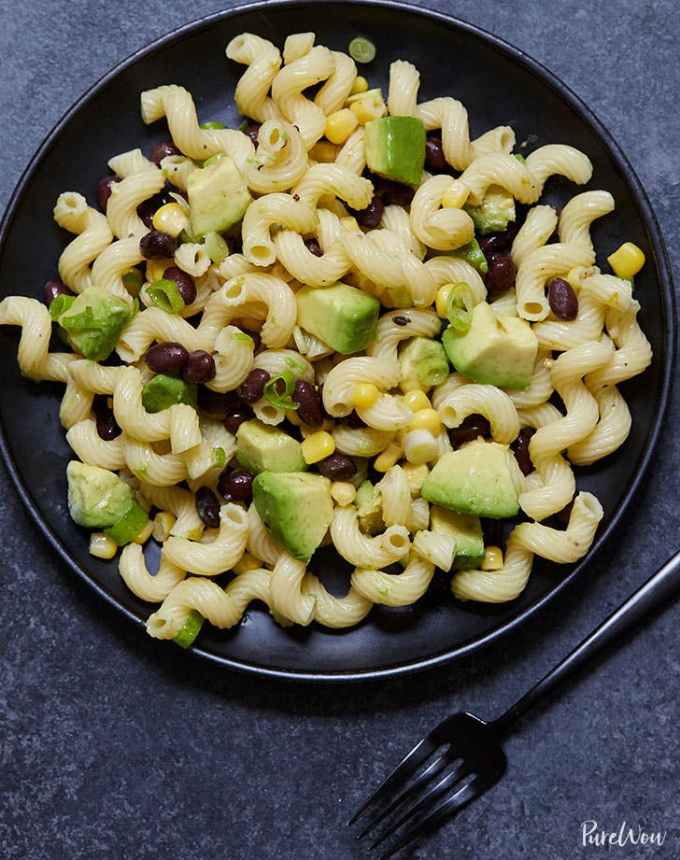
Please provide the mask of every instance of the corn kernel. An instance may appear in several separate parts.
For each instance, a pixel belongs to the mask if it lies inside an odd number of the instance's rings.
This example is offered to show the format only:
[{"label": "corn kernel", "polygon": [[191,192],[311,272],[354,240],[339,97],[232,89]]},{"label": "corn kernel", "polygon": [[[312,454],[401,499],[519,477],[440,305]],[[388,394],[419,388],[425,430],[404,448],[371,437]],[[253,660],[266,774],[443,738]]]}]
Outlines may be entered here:
[{"label": "corn kernel", "polygon": [[414,465],[421,465],[433,461],[438,457],[439,451],[439,447],[434,436],[429,430],[423,429],[419,429],[406,432],[403,437],[404,453],[407,460]]},{"label": "corn kernel", "polygon": [[415,413],[419,411],[431,408],[430,400],[424,392],[420,390],[412,390],[403,396],[403,400],[410,410]]},{"label": "corn kernel", "polygon": [[305,438],[301,445],[303,457],[307,464],[312,464],[321,461],[335,452],[335,439],[327,432],[322,430],[316,432]]},{"label": "corn kernel", "polygon": [[413,416],[409,425],[409,430],[428,430],[433,436],[437,436],[441,431],[442,426],[441,419],[438,412],[431,407],[418,410]]},{"label": "corn kernel", "polygon": [[354,389],[354,395],[353,399],[355,408],[364,409],[371,407],[376,402],[380,395],[379,389],[374,385],[370,383],[358,383]]},{"label": "corn kernel", "polygon": [[176,521],[176,517],[171,513],[167,511],[159,511],[154,518],[152,536],[157,542],[162,543],[170,536],[170,533]]},{"label": "corn kernel", "polygon": [[442,206],[448,208],[461,208],[467,200],[470,192],[466,185],[459,180],[454,180],[450,187],[444,195],[441,202]]},{"label": "corn kernel", "polygon": [[154,229],[167,234],[175,238],[188,226],[189,220],[182,208],[176,203],[167,203],[159,208],[153,215],[152,222]]},{"label": "corn kernel", "polygon": [[233,568],[234,573],[239,574],[239,575],[259,568],[263,565],[256,558],[246,551]]},{"label": "corn kernel", "polygon": [[317,162],[322,163],[334,163],[337,157],[339,150],[339,148],[333,144],[325,141],[320,141],[313,146],[309,153],[310,157]]},{"label": "corn kernel", "polygon": [[331,495],[334,500],[339,506],[344,507],[350,505],[354,500],[356,496],[356,488],[351,482],[337,481],[331,484]]},{"label": "corn kernel", "polygon": [[501,549],[496,546],[489,546],[485,548],[484,556],[480,566],[483,571],[496,571],[502,569],[503,565],[503,554]]},{"label": "corn kernel", "polygon": [[150,283],[163,278],[166,269],[175,265],[173,258],[156,258],[147,261],[146,268],[146,280]]},{"label": "corn kernel", "polygon": [[359,123],[357,116],[350,109],[344,108],[329,115],[326,120],[325,133],[326,138],[333,144],[344,144],[349,137],[356,129]]},{"label": "corn kernel", "polygon": [[402,446],[397,442],[393,441],[388,446],[376,459],[373,465],[375,470],[382,473],[386,472],[395,465],[402,456],[404,452]]},{"label": "corn kernel", "polygon": [[359,123],[363,125],[371,121],[381,117],[386,113],[386,106],[383,99],[381,91],[378,89],[369,91],[360,95],[351,97],[348,101],[350,108],[355,115]]},{"label": "corn kernel", "polygon": [[110,538],[106,535],[102,533],[92,533],[90,538],[89,549],[89,553],[93,556],[102,559],[109,560],[115,557],[118,548],[117,544]]},{"label": "corn kernel", "polygon": [[363,76],[357,76],[354,81],[351,91],[351,95],[359,94],[364,93],[368,91],[369,85],[367,79]]},{"label": "corn kernel", "polygon": [[150,520],[148,520],[145,527],[133,538],[133,542],[142,545],[151,537],[153,530],[153,522]]},{"label": "corn kernel", "polygon": [[445,284],[438,289],[436,296],[436,311],[438,316],[442,318],[447,318],[448,314],[449,298],[454,285],[450,282],[449,284]]},{"label": "corn kernel", "polygon": [[617,277],[631,279],[641,270],[645,263],[645,256],[642,250],[638,246],[631,242],[626,242],[620,246],[617,250],[606,259]]}]

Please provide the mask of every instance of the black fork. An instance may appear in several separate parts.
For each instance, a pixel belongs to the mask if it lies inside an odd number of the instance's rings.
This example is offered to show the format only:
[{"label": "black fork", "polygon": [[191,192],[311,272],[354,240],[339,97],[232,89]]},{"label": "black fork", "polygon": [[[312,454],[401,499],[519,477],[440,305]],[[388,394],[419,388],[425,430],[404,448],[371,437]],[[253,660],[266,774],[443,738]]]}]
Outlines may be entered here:
[{"label": "black fork", "polygon": [[386,859],[414,841],[431,832],[497,783],[506,771],[506,758],[500,743],[515,722],[569,674],[581,667],[600,649],[611,642],[653,609],[668,600],[680,586],[680,552],[678,552],[568,655],[498,719],[489,723],[470,713],[459,713],[445,719],[414,747],[350,820],[351,825],[372,810],[358,838],[362,838],[385,821],[370,848],[375,848],[393,835],[398,836],[381,856]]}]

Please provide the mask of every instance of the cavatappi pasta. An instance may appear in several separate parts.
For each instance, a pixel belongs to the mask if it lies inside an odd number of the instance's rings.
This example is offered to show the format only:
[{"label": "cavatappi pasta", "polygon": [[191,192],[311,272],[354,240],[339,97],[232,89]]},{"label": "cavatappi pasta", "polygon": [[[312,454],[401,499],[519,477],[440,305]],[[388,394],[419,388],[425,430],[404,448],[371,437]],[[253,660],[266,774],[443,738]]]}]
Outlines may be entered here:
[{"label": "cavatappi pasta", "polygon": [[[91,553],[103,559],[119,555],[119,574],[139,600],[160,605],[148,616],[148,635],[190,646],[205,620],[220,628],[236,626],[253,600],[266,605],[277,623],[347,628],[360,623],[374,605],[405,606],[423,597],[434,577],[449,576],[454,598],[485,602],[513,601],[525,587],[535,557],[571,564],[588,553],[604,511],[595,496],[578,490],[575,469],[610,455],[625,442],[633,421],[620,385],[650,365],[652,350],[640,326],[633,279],[644,263],[643,251],[628,242],[611,257],[611,272],[599,269],[592,227],[616,208],[610,192],[590,189],[574,194],[560,212],[540,199],[553,174],[581,187],[594,173],[588,155],[560,142],[524,153],[507,125],[471,137],[467,108],[451,96],[419,102],[420,72],[406,59],[391,63],[388,93],[367,86],[349,54],[316,44],[314,33],[291,34],[281,49],[257,34],[243,33],[226,46],[227,60],[245,67],[233,97],[245,124],[233,130],[216,121],[200,122],[193,95],[181,85],[159,86],[140,94],[143,123],[166,122],[170,138],[145,155],[139,148],[114,156],[92,202],[79,191],[66,191],[55,201],[54,220],[71,235],[55,265],[60,279],[46,284],[44,300],[17,296],[0,301],[0,324],[21,328],[17,362],[27,379],[65,384],[60,416],[74,457],[67,469],[70,511],[76,522],[92,529]],[[329,545],[353,568],[343,597],[330,594],[314,572],[313,552]],[[484,522],[508,520],[506,546],[484,546]],[[160,568],[149,571],[143,545],[151,539],[161,544]],[[49,352],[53,325],[71,350]]]}]

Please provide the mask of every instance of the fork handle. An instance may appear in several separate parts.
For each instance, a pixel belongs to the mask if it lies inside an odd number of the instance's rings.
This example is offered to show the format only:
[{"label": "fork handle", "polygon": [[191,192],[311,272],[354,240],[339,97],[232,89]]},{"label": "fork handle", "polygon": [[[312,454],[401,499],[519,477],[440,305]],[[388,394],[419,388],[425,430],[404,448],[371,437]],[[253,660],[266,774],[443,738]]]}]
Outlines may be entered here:
[{"label": "fork handle", "polygon": [[491,725],[499,734],[503,733],[526,712],[568,675],[580,668],[598,651],[621,635],[653,609],[662,604],[680,590],[680,550],[668,560],[659,571],[652,576],[600,625],[520,699],[495,721]]}]

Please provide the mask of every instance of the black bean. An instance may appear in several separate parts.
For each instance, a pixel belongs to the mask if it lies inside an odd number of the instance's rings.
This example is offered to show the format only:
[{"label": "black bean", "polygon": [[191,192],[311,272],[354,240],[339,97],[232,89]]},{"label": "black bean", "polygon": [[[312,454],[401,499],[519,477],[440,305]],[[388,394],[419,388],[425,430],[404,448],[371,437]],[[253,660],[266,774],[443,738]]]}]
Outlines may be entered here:
[{"label": "black bean", "polygon": [[199,517],[206,526],[212,528],[218,528],[220,525],[220,506],[216,495],[209,487],[200,487],[196,492],[195,500],[196,508]]},{"label": "black bean", "polygon": [[356,474],[357,468],[353,460],[349,457],[340,453],[334,453],[317,464],[318,471],[324,476],[333,481],[348,481]]},{"label": "black bean", "polygon": [[231,412],[238,409],[241,405],[240,399],[236,391],[224,393],[213,391],[203,386],[199,386],[197,398],[198,406],[199,410],[207,414],[217,418],[223,419]]},{"label": "black bean", "polygon": [[122,431],[116,421],[113,413],[110,409],[105,412],[98,412],[96,415],[96,426],[98,434],[101,439],[109,441],[118,437]]},{"label": "black bean", "polygon": [[408,325],[411,321],[409,317],[400,315],[393,318],[393,323],[398,326],[402,327]]},{"label": "black bean", "polygon": [[264,387],[271,377],[268,371],[260,368],[254,368],[248,375],[238,390],[239,394],[243,401],[250,404],[254,403],[262,397]]},{"label": "black bean", "polygon": [[52,301],[59,295],[74,295],[70,289],[59,279],[55,279],[46,282],[44,286],[44,301],[47,306],[51,305]]},{"label": "black bean", "polygon": [[503,526],[501,520],[487,518],[483,518],[481,522],[485,545],[492,546],[502,547],[504,542],[503,539]]},{"label": "black bean", "polygon": [[519,230],[519,224],[516,220],[515,222],[510,222],[505,231],[496,232],[481,236],[478,241],[483,252],[487,257],[493,254],[508,252],[511,248],[513,242]]},{"label": "black bean", "polygon": [[229,412],[224,419],[224,425],[227,430],[233,434],[235,434],[242,423],[253,418],[253,413],[249,406],[243,403],[243,405]]},{"label": "black bean", "polygon": [[409,186],[379,177],[371,177],[373,181],[376,195],[381,196],[385,205],[390,205],[409,206],[413,198],[415,191]]},{"label": "black bean", "polygon": [[324,416],[321,395],[311,383],[298,379],[295,384],[293,395],[293,399],[299,406],[297,411],[300,418],[304,423],[313,426],[319,426],[323,424]]},{"label": "black bean", "polygon": [[493,254],[488,260],[488,271],[485,278],[486,285],[490,298],[506,292],[515,286],[516,269],[511,257],[509,255],[497,254]]},{"label": "black bean", "polygon": [[140,253],[147,259],[167,257],[173,257],[177,247],[177,240],[168,234],[156,230],[152,230],[140,239]]},{"label": "black bean", "polygon": [[525,476],[535,470],[529,453],[529,442],[535,431],[533,428],[526,427],[521,429],[519,434],[511,444],[511,446],[520,469]]},{"label": "black bean", "polygon": [[257,123],[251,122],[245,127],[244,132],[250,139],[256,147],[258,143],[258,137],[260,126],[261,125]]},{"label": "black bean", "polygon": [[203,384],[213,379],[216,373],[216,368],[214,359],[209,353],[203,350],[195,350],[189,353],[187,362],[183,371],[183,377],[185,381],[197,384]]},{"label": "black bean", "polygon": [[164,271],[163,278],[174,281],[180,294],[186,305],[192,304],[196,298],[196,287],[192,277],[178,267],[173,266],[168,268]]},{"label": "black bean", "polygon": [[440,136],[432,136],[427,138],[425,152],[425,162],[427,167],[434,172],[443,170],[448,166],[444,154],[442,140]]},{"label": "black bean", "polygon": [[158,166],[160,166],[162,160],[165,158],[170,156],[181,155],[180,151],[170,141],[163,141],[163,142],[155,144],[153,146],[150,153],[150,160]]},{"label": "black bean", "polygon": [[578,299],[571,285],[564,279],[557,277],[550,280],[548,284],[548,300],[553,313],[559,320],[569,321],[573,320],[577,317],[578,311]]},{"label": "black bean", "polygon": [[112,175],[107,175],[98,180],[96,191],[96,197],[99,208],[102,212],[106,212],[108,200],[111,194],[112,185],[118,182],[118,178]]},{"label": "black bean", "polygon": [[303,241],[308,250],[314,255],[318,257],[323,257],[323,251],[320,246],[318,242],[315,238],[308,238]]},{"label": "black bean", "polygon": [[253,477],[250,473],[243,469],[233,469],[227,468],[221,474],[218,481],[218,489],[227,501],[236,501],[249,502],[252,498],[252,489]]},{"label": "black bean", "polygon": [[366,229],[374,229],[378,227],[382,219],[384,211],[385,205],[381,197],[375,195],[369,205],[365,209],[356,211],[355,216],[359,224]]},{"label": "black bean", "polygon": [[175,202],[173,198],[169,195],[168,191],[162,191],[139,204],[136,211],[138,215],[148,229],[152,229],[152,220],[155,213],[160,207],[168,203]]},{"label": "black bean", "polygon": [[488,420],[479,414],[474,414],[467,417],[459,427],[449,430],[449,437],[452,444],[455,448],[469,442],[473,441],[480,436],[487,438],[491,435],[490,426]]},{"label": "black bean", "polygon": [[189,358],[189,353],[184,346],[176,342],[166,342],[156,344],[149,348],[145,356],[145,360],[150,369],[156,373],[160,373],[175,376],[180,376],[187,365]]}]

